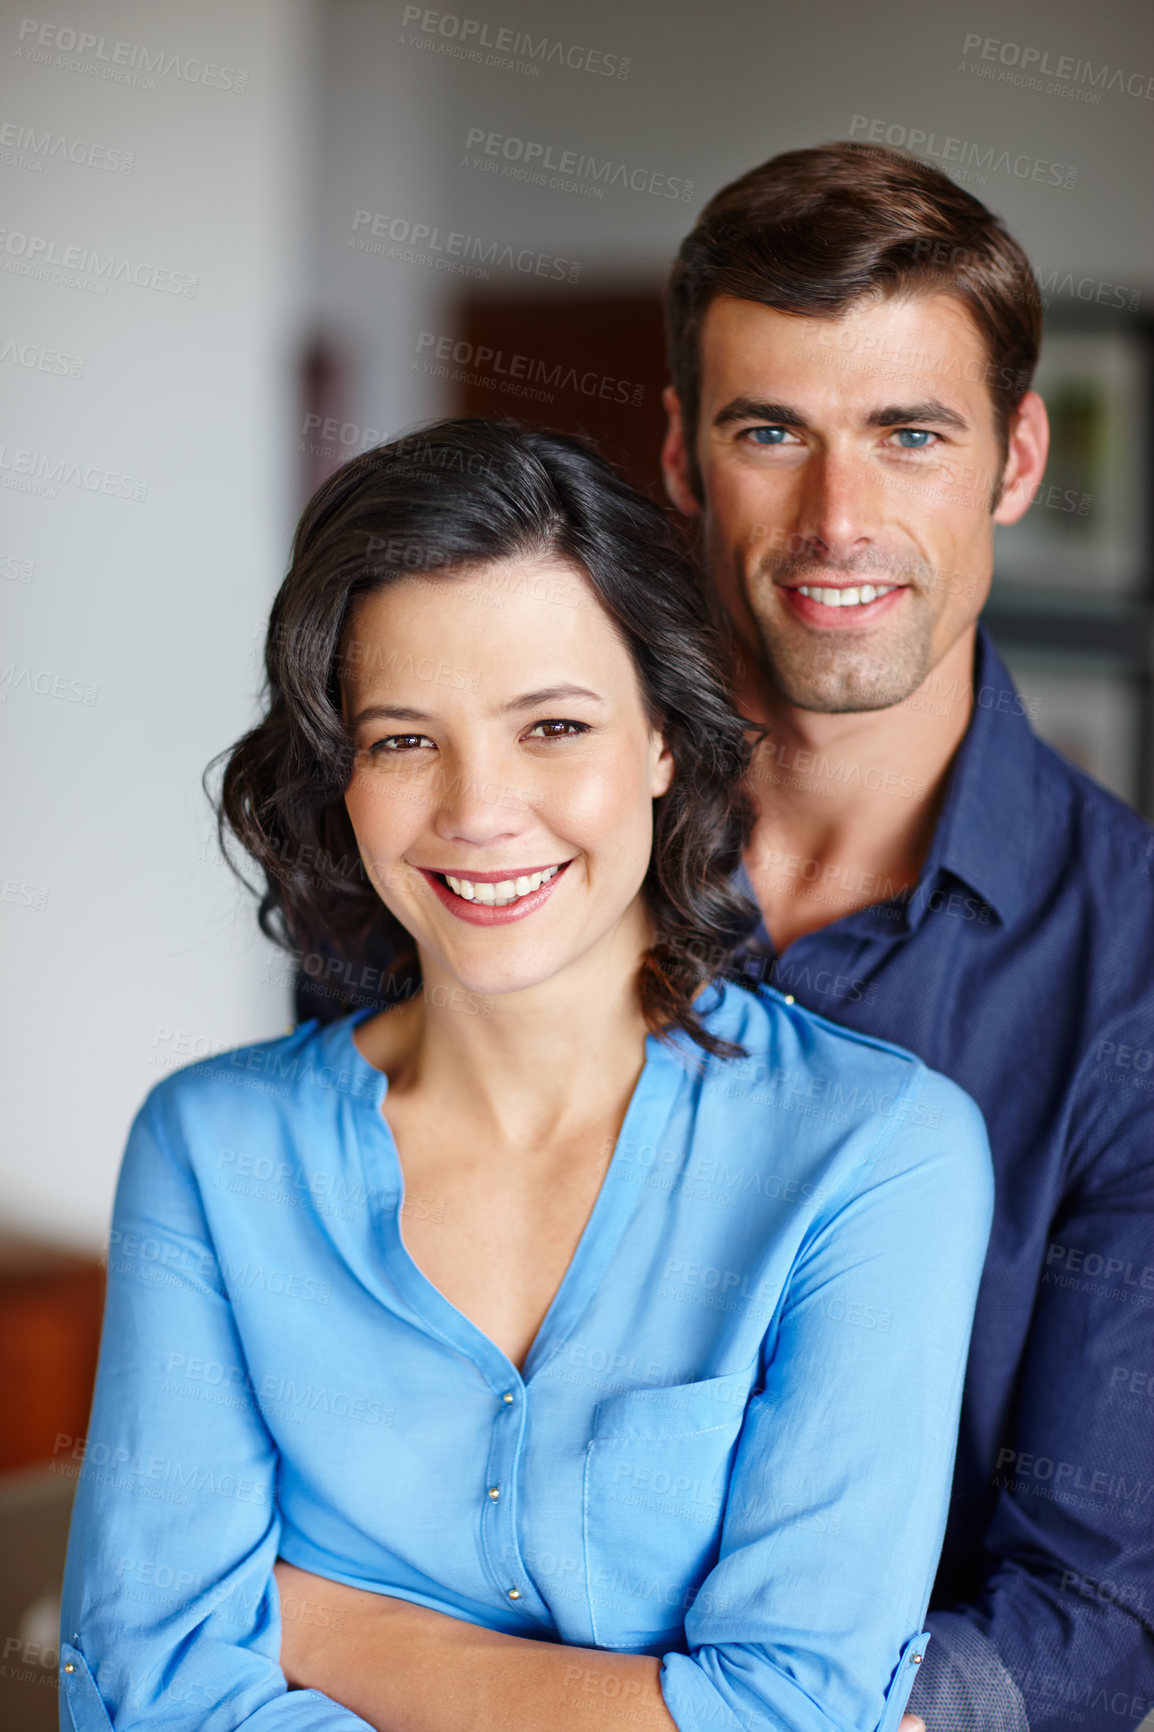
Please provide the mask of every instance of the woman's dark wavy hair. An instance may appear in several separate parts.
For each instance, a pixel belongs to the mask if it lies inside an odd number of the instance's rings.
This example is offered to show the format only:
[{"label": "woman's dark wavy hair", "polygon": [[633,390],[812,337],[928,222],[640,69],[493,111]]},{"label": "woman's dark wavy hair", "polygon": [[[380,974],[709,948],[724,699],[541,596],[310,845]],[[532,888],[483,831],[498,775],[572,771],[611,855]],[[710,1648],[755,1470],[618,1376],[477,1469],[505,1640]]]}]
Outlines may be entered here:
[{"label": "woman's dark wavy hair", "polygon": [[636,491],[584,441],[563,434],[530,430],[510,420],[446,419],[352,459],[323,484],[305,507],[295,535],[290,567],[271,610],[265,650],[264,718],[205,770],[227,760],[215,808],[221,845],[232,868],[229,831],[264,874],[258,924],[275,943],[304,953],[322,948],[350,962],[389,947],[401,998],[420,988],[414,943],[380,900],[363,869],[343,797],[355,765],[353,739],[342,718],[340,676],[349,661],[352,616],[360,598],[417,573],[448,581],[493,563],[527,556],[564,562],[583,571],[631,653],[651,725],[660,729],[676,763],[672,787],[655,802],[655,838],[643,894],[654,934],[637,983],[646,1024],[661,1038],[679,1028],[706,1050],[729,1057],[741,1050],[710,1035],[691,1005],[702,984],[724,972],[756,912],[731,884],[754,816],[744,782],[751,749],[748,728],[727,699],[725,629],[668,514]]}]

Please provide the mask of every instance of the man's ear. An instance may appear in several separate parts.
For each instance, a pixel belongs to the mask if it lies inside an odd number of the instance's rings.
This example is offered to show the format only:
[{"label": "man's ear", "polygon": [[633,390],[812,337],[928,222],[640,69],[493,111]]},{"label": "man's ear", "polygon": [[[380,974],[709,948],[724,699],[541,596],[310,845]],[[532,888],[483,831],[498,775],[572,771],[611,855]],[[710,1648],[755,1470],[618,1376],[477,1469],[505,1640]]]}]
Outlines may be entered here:
[{"label": "man's ear", "polygon": [[993,514],[994,523],[1004,525],[1016,523],[1026,512],[1045,472],[1050,438],[1048,419],[1042,397],[1030,390],[1023,398],[1011,421],[1007,457],[998,502]]},{"label": "man's ear", "polygon": [[693,516],[699,514],[701,507],[691,484],[689,455],[686,443],[684,422],[680,402],[674,387],[670,385],[664,389],[662,399],[667,415],[667,429],[661,453],[661,462],[666,492],[674,506],[685,515]]}]

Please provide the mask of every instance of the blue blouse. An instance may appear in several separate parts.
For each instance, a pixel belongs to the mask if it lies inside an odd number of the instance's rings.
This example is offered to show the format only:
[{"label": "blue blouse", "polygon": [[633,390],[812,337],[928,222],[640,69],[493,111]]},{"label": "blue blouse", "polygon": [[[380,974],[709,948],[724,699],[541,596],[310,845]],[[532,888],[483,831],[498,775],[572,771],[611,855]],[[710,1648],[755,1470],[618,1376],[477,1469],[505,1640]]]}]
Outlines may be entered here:
[{"label": "blue blouse", "polygon": [[404,1196],[396,1147],[381,1108],[388,1081],[357,1051],[352,1032],[371,1010],[189,1065],[152,1088],[130,1131],[114,1209],[100,1367],[70,1536],[62,1615],[62,1726],[67,1732],[196,1727],[198,1732],[364,1731],[363,1720],[316,1691],[288,1691],[279,1667],[280,1609],[270,1570],[278,1554],[303,1569],[527,1638],[660,1656],[663,1699],[681,1732],[729,1727],[868,1732],[897,1724],[926,1639],[921,1629],[943,1536],[968,1340],[993,1203],[984,1121],[968,1095],[897,1046],[837,1027],[766,988],[717,987],[707,1026],[748,1049],[745,1060],[715,1060],[678,1034],[671,1049],[653,1037],[598,1197],[522,1372],[420,1272],[403,1245],[401,1213],[433,1210],[429,1199]]}]

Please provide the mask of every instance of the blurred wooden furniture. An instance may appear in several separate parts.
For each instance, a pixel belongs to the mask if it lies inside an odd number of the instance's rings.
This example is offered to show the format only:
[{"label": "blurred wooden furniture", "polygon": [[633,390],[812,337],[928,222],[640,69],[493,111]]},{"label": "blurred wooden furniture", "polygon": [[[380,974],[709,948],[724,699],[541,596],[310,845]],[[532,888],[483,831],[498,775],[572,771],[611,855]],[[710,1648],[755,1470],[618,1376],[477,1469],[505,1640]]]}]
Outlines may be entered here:
[{"label": "blurred wooden furniture", "polygon": [[512,417],[534,427],[585,434],[622,468],[636,486],[665,501],[658,459],[665,423],[661,396],[667,377],[660,291],[579,291],[541,295],[530,291],[510,292],[499,298],[479,291],[461,301],[455,323],[463,342],[444,359],[431,345],[421,358],[441,365],[454,388],[452,413]]},{"label": "blurred wooden furniture", "polygon": [[58,1440],[85,1436],[95,1374],[104,1297],[104,1269],[96,1259],[15,1234],[0,1233],[0,1473],[69,1455]]},{"label": "blurred wooden furniture", "polygon": [[58,1732],[59,1605],[69,1523],[79,1464],[69,1462],[39,1466],[0,1476],[0,1633],[0,1726],[7,1732]]}]

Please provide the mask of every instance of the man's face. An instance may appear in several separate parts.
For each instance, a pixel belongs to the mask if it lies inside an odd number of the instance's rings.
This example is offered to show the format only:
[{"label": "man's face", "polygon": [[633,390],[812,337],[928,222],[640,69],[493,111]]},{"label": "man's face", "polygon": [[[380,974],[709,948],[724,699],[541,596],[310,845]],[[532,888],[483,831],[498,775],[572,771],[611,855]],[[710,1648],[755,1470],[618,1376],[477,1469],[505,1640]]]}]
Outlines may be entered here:
[{"label": "man's face", "polygon": [[[740,638],[769,681],[787,701],[807,710],[839,712],[885,709],[907,698],[977,618],[992,579],[993,521],[1014,521],[1030,503],[1014,441],[1005,479],[1015,481],[995,508],[1004,470],[995,432],[987,348],[964,305],[950,296],[935,294],[864,302],[837,319],[794,317],[733,296],[718,296],[707,309],[701,339],[702,387],[695,447],[704,488],[706,557]],[[670,398],[673,422],[665,459],[675,499],[677,403]]]}]

